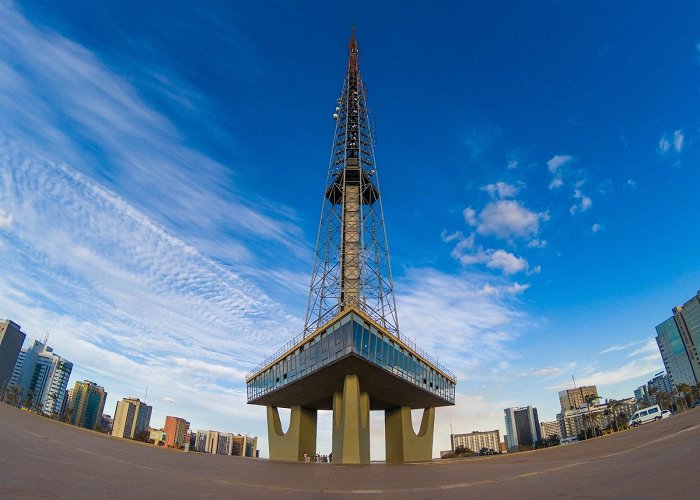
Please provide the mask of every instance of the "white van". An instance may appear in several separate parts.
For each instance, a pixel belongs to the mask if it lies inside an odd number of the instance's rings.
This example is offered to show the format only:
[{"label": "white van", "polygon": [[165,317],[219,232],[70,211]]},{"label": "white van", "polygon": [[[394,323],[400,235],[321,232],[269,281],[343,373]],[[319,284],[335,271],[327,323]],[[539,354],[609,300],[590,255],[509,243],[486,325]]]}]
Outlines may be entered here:
[{"label": "white van", "polygon": [[658,404],[650,407],[639,410],[634,413],[630,419],[627,425],[632,427],[636,427],[642,424],[652,421],[660,420],[663,418],[661,409]]}]

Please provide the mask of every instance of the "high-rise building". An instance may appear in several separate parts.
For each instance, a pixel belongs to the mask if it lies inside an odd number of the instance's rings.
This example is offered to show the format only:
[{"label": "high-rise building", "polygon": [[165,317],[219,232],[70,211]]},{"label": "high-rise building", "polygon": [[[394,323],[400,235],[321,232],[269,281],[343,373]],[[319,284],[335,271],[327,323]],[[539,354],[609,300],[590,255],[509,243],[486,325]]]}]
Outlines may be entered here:
[{"label": "high-rise building", "polygon": [[103,414],[101,420],[101,430],[106,433],[110,433],[112,429],[113,423],[113,417],[107,414]]},{"label": "high-rise building", "polygon": [[152,407],[141,401],[137,398],[126,398],[118,402],[115,411],[113,426],[111,434],[120,438],[139,439],[143,438],[149,429]]},{"label": "high-rise building", "polygon": [[20,353],[26,335],[21,330],[21,326],[7,319],[0,322],[0,397],[2,397],[6,388],[11,383],[13,371]]},{"label": "high-rise building", "polygon": [[552,421],[540,422],[540,430],[541,438],[544,439],[554,435],[561,437],[562,434],[559,421],[555,420],[556,421]]},{"label": "high-rise building", "polygon": [[257,437],[253,437],[246,435],[236,434],[238,435],[233,436],[233,443],[231,453],[233,456],[250,457],[255,457],[257,450]]},{"label": "high-rise building", "polygon": [[494,430],[492,431],[474,431],[470,433],[455,434],[451,434],[451,443],[452,451],[455,451],[460,446],[477,453],[484,448],[491,450],[495,452],[500,452],[500,434],[499,430]]},{"label": "high-rise building", "polygon": [[70,405],[68,409],[68,422],[74,425],[85,428],[99,431],[102,427],[102,417],[107,395],[104,388],[90,381],[76,381],[70,397]]},{"label": "high-rise building", "polygon": [[194,449],[198,452],[205,452],[206,449],[208,430],[199,429],[196,431],[195,444]]},{"label": "high-rise building", "polygon": [[634,390],[634,398],[639,401],[644,401],[648,400],[648,396],[647,387],[646,385],[643,385]]},{"label": "high-rise building", "polygon": [[508,408],[504,410],[504,414],[508,443],[507,442],[509,451],[523,446],[528,447],[534,446],[536,442],[541,439],[540,428],[537,409],[530,406],[517,408]]},{"label": "high-rise building", "polygon": [[657,395],[659,392],[663,392],[667,394],[671,394],[672,388],[669,377],[663,372],[660,372],[655,374],[653,378],[647,382],[648,389],[651,403],[656,404],[658,403]]},{"label": "high-rise building", "polygon": [[184,447],[187,439],[189,439],[189,431],[190,423],[183,418],[171,416],[166,416],[165,427],[166,438],[165,445],[170,448],[179,448]]},{"label": "high-rise building", "polygon": [[657,335],[656,340],[672,387],[682,384],[695,385],[700,382],[700,357],[698,353],[698,345],[700,341],[700,290],[696,295],[681,306],[677,306],[672,309],[673,316],[656,326]]},{"label": "high-rise building", "polygon": [[20,403],[42,411],[47,414],[52,415],[58,414],[63,404],[66,389],[72,370],[73,364],[54,353],[52,348],[39,341],[35,341],[27,348],[21,350],[14,368],[11,381],[12,384],[22,388]]},{"label": "high-rise building", "polygon": [[586,397],[591,396],[598,397],[597,386],[593,385],[591,386],[584,386],[572,389],[563,390],[559,392],[560,404],[562,412],[579,409],[586,406]]}]

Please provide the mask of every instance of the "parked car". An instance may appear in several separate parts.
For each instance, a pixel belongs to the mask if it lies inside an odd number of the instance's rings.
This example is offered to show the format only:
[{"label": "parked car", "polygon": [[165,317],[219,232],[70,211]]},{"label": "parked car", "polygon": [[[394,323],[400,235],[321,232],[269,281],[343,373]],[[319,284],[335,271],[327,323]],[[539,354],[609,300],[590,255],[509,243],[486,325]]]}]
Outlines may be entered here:
[{"label": "parked car", "polygon": [[636,427],[645,423],[662,419],[662,413],[661,409],[658,405],[654,405],[637,411],[633,414],[629,421],[627,425],[632,427]]},{"label": "parked car", "polygon": [[663,410],[662,413],[662,418],[666,418],[671,416],[673,414],[668,410]]}]

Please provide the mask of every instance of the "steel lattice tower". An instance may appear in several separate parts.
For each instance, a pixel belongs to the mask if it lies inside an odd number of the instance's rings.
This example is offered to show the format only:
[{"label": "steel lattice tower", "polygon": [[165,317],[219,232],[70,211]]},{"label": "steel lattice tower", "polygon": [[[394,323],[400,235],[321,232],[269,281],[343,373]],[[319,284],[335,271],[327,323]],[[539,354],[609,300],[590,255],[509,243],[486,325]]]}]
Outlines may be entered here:
[{"label": "steel lattice tower", "polygon": [[390,263],[374,150],[374,136],[366,100],[366,91],[358,66],[359,47],[354,31],[348,44],[349,54],[348,65],[343,87],[334,116],[336,123],[320,220],[305,323],[304,334],[308,335],[343,310],[353,306],[362,310],[392,334],[399,336],[399,330]]},{"label": "steel lattice tower", "polygon": [[[316,450],[318,410],[333,410],[332,433],[333,462],[343,464],[368,464],[370,460],[370,411],[384,411],[385,417],[386,461],[396,463],[430,460],[432,452],[435,408],[454,404],[456,379],[454,374],[408,339],[400,336],[374,150],[374,140],[366,100],[366,92],[358,67],[358,44],[353,31],[349,44],[349,61],[342,91],[335,113],[336,125],[321,214],[304,331],[251,371],[246,378],[248,403],[266,406],[270,456],[272,460],[300,460]],[[411,409],[423,408],[420,431],[413,431]],[[291,408],[289,426],[285,432],[279,417],[278,407]]]}]

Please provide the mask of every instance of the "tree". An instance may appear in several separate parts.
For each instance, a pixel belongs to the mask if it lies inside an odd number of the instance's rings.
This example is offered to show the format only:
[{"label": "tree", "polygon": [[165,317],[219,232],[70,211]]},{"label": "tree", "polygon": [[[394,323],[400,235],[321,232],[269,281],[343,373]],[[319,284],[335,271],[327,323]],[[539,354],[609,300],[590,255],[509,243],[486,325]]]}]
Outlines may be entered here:
[{"label": "tree", "polygon": [[619,409],[622,405],[621,402],[614,399],[609,399],[611,400],[606,400],[607,412],[612,418],[610,422],[610,426],[613,431],[616,432],[619,430],[618,421],[618,415]]},{"label": "tree", "polygon": [[658,387],[652,386],[648,388],[649,400],[649,402],[656,404],[658,404],[657,393],[661,392],[656,388]]},{"label": "tree", "polygon": [[670,394],[664,391],[655,391],[656,403],[663,409],[670,409],[673,403]]},{"label": "tree", "polygon": [[589,427],[592,431],[594,428],[593,423],[593,419],[591,410],[591,406],[597,399],[601,399],[597,395],[593,394],[590,394],[585,397],[585,400],[587,407],[589,419]]},{"label": "tree", "polygon": [[675,386],[679,394],[682,394],[682,401],[684,405],[686,410],[689,409],[689,404],[692,402],[691,389],[690,385],[686,383],[682,383]]},{"label": "tree", "polygon": [[692,385],[691,387],[690,385],[691,397],[694,402],[695,401],[699,399],[700,399],[700,385]]}]

